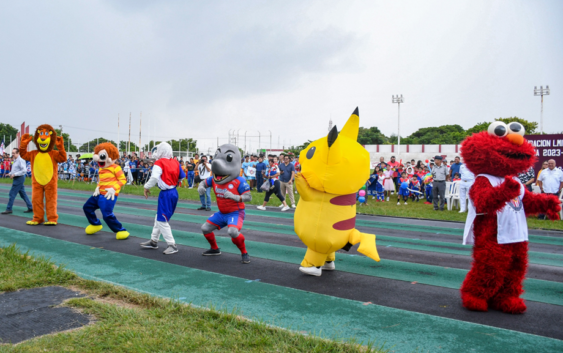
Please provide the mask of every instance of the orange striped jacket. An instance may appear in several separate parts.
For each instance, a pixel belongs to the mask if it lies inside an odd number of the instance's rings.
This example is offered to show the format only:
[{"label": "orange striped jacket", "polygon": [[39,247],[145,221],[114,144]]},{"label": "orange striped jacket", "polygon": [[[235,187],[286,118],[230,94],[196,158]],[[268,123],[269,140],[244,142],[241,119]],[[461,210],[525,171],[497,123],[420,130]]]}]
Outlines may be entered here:
[{"label": "orange striped jacket", "polygon": [[122,186],[126,183],[126,178],[120,166],[114,164],[109,167],[101,169],[99,172],[99,179],[98,186],[101,194],[104,195],[108,192],[105,190],[112,187],[115,191],[115,196],[118,196]]}]

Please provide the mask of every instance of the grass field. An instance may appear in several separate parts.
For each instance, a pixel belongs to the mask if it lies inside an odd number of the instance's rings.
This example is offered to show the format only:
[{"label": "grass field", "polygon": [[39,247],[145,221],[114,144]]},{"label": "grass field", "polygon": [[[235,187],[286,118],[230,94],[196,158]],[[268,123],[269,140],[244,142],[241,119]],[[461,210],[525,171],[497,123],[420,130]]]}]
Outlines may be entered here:
[{"label": "grass field", "polygon": [[[391,202],[377,202],[368,197],[368,205],[359,207],[358,205],[357,212],[365,214],[387,216],[452,221],[465,222],[466,217],[466,213],[460,214],[458,210],[448,211],[434,211],[432,206],[424,204],[422,200],[419,202],[411,202],[407,205],[402,204],[399,206],[394,202],[392,194]],[[535,217],[529,217],[528,222],[529,228],[535,229],[558,230],[563,230],[563,221],[556,221],[540,220]],[[59,180],[59,188],[75,190],[89,191],[94,192],[96,185],[82,182],[71,182]],[[180,199],[186,200],[199,201],[199,195],[196,189],[178,188]],[[125,186],[120,193],[136,195],[143,195],[143,190],[142,186]],[[252,190],[252,201],[248,204],[257,205],[262,204],[265,193],[258,193]],[[275,197],[270,199],[268,206],[278,206],[282,203]],[[159,189],[155,187],[151,191],[151,196],[154,197],[158,196]],[[11,179],[1,178],[0,183],[11,184]],[[300,196],[295,194],[295,201],[298,202]],[[25,183],[30,186],[31,180],[28,178]],[[215,196],[212,191],[212,202],[216,201]]]},{"label": "grass field", "polygon": [[365,352],[385,352],[368,346],[345,344],[267,326],[261,323],[246,320],[234,313],[221,312],[213,309],[204,309],[177,302],[150,296],[101,282],[86,280],[44,258],[34,258],[12,246],[0,249],[0,292],[51,285],[63,286],[86,293],[87,297],[69,300],[64,304],[94,317],[96,322],[81,329],[38,337],[16,345],[0,344],[0,352],[102,352],[155,352],[159,351],[180,352]]}]

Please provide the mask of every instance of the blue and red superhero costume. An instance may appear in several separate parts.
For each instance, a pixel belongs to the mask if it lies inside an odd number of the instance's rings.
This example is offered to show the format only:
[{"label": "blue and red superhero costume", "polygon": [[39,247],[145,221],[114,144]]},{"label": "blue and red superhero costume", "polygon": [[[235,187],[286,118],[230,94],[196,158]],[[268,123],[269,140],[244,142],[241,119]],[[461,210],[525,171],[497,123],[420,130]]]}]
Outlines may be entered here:
[{"label": "blue and red superhero costume", "polygon": [[212,177],[210,177],[205,180],[206,186],[212,187],[216,197],[219,211],[211,216],[207,221],[207,222],[216,226],[220,229],[226,227],[234,227],[241,231],[245,217],[245,206],[244,202],[238,202],[234,200],[223,197],[224,192],[228,191],[236,195],[242,195],[251,191],[249,185],[244,178],[238,177],[224,185],[219,185],[214,182]]},{"label": "blue and red superhero costume", "polygon": [[[241,201],[236,201],[230,198],[223,197],[225,193],[229,192],[236,196],[240,196],[250,192],[250,187],[244,178],[239,177],[223,185],[216,184],[211,176],[204,181],[206,187],[212,187],[216,196],[219,211],[212,215],[206,222],[220,229],[225,227],[238,229],[237,231],[229,232],[232,241],[239,249],[243,255],[247,253],[245,246],[245,239],[243,234],[239,233],[242,228],[245,217],[245,204]],[[217,250],[218,246],[215,239],[214,232],[203,233],[210,245],[212,250]]]}]

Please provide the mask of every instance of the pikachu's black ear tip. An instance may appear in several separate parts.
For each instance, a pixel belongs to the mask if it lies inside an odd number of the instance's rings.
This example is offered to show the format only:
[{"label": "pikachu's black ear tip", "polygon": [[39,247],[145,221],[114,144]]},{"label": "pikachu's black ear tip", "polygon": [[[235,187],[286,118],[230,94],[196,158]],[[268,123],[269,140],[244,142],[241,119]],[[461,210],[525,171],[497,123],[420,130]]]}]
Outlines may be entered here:
[{"label": "pikachu's black ear tip", "polygon": [[359,116],[359,109],[357,106],[352,114],[355,115]]},{"label": "pikachu's black ear tip", "polygon": [[328,144],[329,149],[334,143],[338,137],[338,131],[336,125],[330,130],[330,131],[327,138]]}]

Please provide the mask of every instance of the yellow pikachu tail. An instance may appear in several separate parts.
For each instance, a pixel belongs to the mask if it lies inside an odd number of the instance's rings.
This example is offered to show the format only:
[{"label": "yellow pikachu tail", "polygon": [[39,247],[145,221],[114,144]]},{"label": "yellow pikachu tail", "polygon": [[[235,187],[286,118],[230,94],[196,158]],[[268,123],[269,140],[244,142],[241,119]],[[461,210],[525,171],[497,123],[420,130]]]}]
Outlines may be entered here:
[{"label": "yellow pikachu tail", "polygon": [[353,229],[351,233],[349,242],[353,245],[360,243],[358,250],[359,252],[378,262],[381,261],[376,248],[376,236],[372,234],[362,233],[357,230],[358,229]]}]

